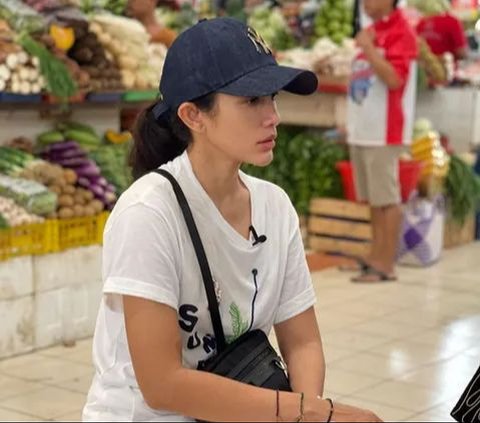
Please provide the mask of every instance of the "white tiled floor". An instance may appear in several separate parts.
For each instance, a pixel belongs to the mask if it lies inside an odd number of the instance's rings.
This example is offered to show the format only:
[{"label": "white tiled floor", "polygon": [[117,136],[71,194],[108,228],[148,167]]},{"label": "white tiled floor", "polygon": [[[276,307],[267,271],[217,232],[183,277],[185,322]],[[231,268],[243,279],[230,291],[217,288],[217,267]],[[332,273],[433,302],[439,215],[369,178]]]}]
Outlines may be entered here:
[{"label": "white tiled floor", "polygon": [[[371,409],[387,421],[450,421],[449,413],[468,382],[480,364],[480,244],[473,245],[446,252],[442,261],[436,266],[426,269],[400,268],[400,282],[367,286],[350,284],[347,275],[332,269],[313,275],[319,302],[316,308],[325,344],[327,367],[326,393],[339,401]],[[0,362],[0,420],[20,421],[41,420],[78,421],[92,375],[90,355],[91,340],[83,340],[73,348],[58,347]]]}]

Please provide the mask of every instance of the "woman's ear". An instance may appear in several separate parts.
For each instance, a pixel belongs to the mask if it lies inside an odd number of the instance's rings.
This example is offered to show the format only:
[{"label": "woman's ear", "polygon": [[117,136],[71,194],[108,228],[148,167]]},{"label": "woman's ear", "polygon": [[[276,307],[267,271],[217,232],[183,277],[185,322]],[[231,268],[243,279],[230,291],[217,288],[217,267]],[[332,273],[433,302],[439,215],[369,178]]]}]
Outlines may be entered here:
[{"label": "woman's ear", "polygon": [[186,102],[181,105],[178,109],[178,116],[183,122],[192,132],[201,133],[204,131],[205,127],[203,120],[203,115],[196,105],[190,102]]}]

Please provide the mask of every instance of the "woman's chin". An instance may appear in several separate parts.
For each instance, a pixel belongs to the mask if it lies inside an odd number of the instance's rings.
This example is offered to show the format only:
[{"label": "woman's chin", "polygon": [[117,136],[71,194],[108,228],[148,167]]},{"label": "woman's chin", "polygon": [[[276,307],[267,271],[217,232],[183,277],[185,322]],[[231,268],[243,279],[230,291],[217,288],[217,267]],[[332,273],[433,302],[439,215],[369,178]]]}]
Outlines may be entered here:
[{"label": "woman's chin", "polygon": [[273,151],[269,151],[261,154],[258,154],[254,157],[247,163],[249,163],[255,166],[261,167],[265,167],[271,164],[274,158],[274,156]]}]

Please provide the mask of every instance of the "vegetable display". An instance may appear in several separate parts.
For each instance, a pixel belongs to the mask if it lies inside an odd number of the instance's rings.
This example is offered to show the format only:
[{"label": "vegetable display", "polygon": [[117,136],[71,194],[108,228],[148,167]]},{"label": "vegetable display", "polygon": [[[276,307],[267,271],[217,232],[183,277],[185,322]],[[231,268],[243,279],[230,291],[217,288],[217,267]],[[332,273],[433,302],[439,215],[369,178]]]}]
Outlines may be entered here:
[{"label": "vegetable display", "polygon": [[74,171],[78,178],[76,182],[78,186],[92,192],[94,197],[102,203],[105,208],[112,208],[117,198],[115,193],[115,189],[102,175],[100,169],[94,161],[88,157],[86,152],[74,141],[68,141],[53,144],[47,147],[42,151],[41,155],[44,159],[68,169]]},{"label": "vegetable display", "polygon": [[106,178],[108,182],[114,186],[118,194],[122,193],[133,183],[131,170],[127,165],[127,160],[129,144],[123,144],[125,145],[103,146],[91,153],[90,157],[100,166],[102,175]]},{"label": "vegetable display", "polygon": [[0,175],[0,195],[14,200],[17,204],[25,208],[30,213],[41,216],[47,215],[55,211],[57,204],[57,197],[54,193],[50,191],[44,186],[36,182],[20,178],[15,178],[4,175]]},{"label": "vegetable display", "polygon": [[75,42],[72,48],[68,52],[69,57],[75,60],[85,72],[89,74],[91,88],[95,91],[106,91],[119,90],[123,89],[122,78],[120,71],[112,57],[108,54],[95,33],[90,31],[88,22],[77,21],[72,24],[75,35]]},{"label": "vegetable display", "polygon": [[22,35],[19,39],[19,43],[29,54],[38,58],[41,72],[45,80],[47,90],[57,97],[65,99],[74,95],[77,91],[77,86],[71,76],[66,66],[49,52],[43,45],[33,39],[28,35]]},{"label": "vegetable display", "polygon": [[323,4],[320,11],[315,20],[315,33],[319,38],[328,37],[337,44],[341,44],[345,39],[353,36],[353,12],[352,5],[345,0],[326,0]]},{"label": "vegetable display", "polygon": [[249,25],[256,29],[269,46],[274,50],[286,50],[295,46],[295,44],[293,36],[288,25],[279,8],[271,8],[266,4],[258,6],[251,12],[248,21]]},{"label": "vegetable display", "polygon": [[448,209],[453,220],[461,226],[465,223],[466,219],[472,214],[476,212],[480,206],[480,177],[476,175],[473,169],[457,156],[453,155],[450,162],[450,168],[445,181],[445,194],[447,198]]},{"label": "vegetable display", "polygon": [[43,17],[33,9],[20,0],[2,0],[0,3],[0,19],[5,19],[15,31],[20,32],[34,33],[40,31],[44,28],[45,24]]},{"label": "vegetable display", "polygon": [[29,213],[23,208],[17,205],[14,200],[0,196],[0,229],[5,229],[9,227],[14,227],[18,226],[38,223],[42,223],[45,219],[40,217],[33,214]]},{"label": "vegetable display", "polygon": [[[142,89],[148,89],[157,87],[166,54],[166,47],[160,44],[149,45],[150,37],[145,28],[141,23],[128,18],[106,14],[98,14],[93,18],[89,29],[95,34],[103,46],[114,58],[116,63],[121,71],[122,81],[126,88],[131,89],[135,88]],[[122,34],[121,38],[118,34]]]}]

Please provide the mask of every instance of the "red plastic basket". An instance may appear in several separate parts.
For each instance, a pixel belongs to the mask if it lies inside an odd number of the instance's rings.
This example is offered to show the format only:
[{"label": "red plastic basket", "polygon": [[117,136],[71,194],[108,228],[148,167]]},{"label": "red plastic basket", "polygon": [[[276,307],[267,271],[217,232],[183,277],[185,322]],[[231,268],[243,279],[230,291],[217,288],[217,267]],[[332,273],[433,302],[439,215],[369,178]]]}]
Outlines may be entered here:
[{"label": "red plastic basket", "polygon": [[[401,193],[402,201],[407,202],[413,193],[417,188],[421,175],[421,171],[423,166],[421,162],[400,160],[399,165],[399,176],[401,188]],[[351,162],[347,161],[338,162],[336,166],[341,176],[344,193],[345,198],[350,201],[357,202],[357,197],[355,188],[353,167]]]}]

